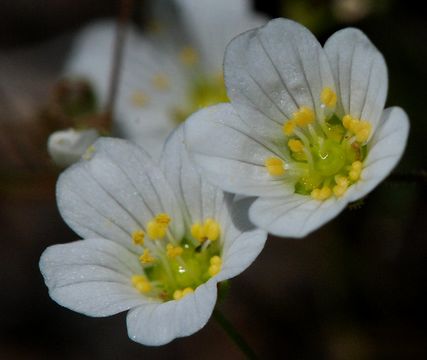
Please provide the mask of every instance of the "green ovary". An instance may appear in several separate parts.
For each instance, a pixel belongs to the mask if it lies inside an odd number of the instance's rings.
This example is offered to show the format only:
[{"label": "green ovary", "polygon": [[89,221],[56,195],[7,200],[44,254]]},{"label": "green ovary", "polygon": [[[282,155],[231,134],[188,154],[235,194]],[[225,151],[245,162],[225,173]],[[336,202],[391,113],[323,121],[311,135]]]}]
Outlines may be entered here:
[{"label": "green ovary", "polygon": [[192,243],[184,241],[181,245],[183,251],[181,255],[173,258],[165,257],[157,261],[150,266],[145,268],[145,274],[147,278],[154,287],[152,295],[165,301],[173,299],[175,291],[190,288],[194,290],[200,285],[206,282],[211,276],[209,272],[211,258],[219,255],[219,247],[216,242],[211,243],[207,248],[203,248],[203,245],[195,246]]},{"label": "green ovary", "polygon": [[290,146],[292,158],[298,165],[301,174],[295,185],[295,192],[304,195],[310,195],[317,200],[324,200],[328,198],[333,194],[338,197],[343,195],[349,186],[356,182],[360,176],[362,163],[365,157],[366,151],[366,145],[362,145],[349,135],[346,128],[341,123],[337,123],[338,116],[334,115],[330,118],[333,122],[326,121],[322,131],[311,132],[311,136],[307,137],[309,140],[309,147],[305,140],[304,150],[294,152]]},{"label": "green ovary", "polygon": [[187,93],[187,105],[180,107],[176,107],[172,109],[172,116],[176,123],[180,124],[194,112],[202,108],[224,102],[229,102],[226,92],[223,76],[221,73],[215,76],[200,76],[195,79]]}]

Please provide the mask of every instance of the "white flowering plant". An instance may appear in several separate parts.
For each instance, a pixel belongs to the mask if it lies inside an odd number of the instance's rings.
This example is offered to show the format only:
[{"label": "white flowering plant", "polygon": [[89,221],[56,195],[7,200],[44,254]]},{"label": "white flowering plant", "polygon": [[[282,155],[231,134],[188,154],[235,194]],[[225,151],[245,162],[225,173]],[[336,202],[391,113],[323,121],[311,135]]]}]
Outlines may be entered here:
[{"label": "white flowering plant", "polygon": [[263,27],[245,32],[231,41],[226,50],[224,62],[225,81],[230,104],[221,104],[204,109],[191,116],[185,125],[185,140],[195,162],[209,181],[227,191],[257,198],[249,208],[249,217],[253,223],[273,234],[288,237],[303,237],[324,224],[343,210],[348,203],[364,197],[386,177],[398,162],[405,148],[409,129],[407,114],[399,107],[384,108],[388,85],[387,67],[382,55],[360,30],[349,28],[338,31],[329,38],[323,48],[306,27],[287,19],[274,19]]},{"label": "white flowering plant", "polygon": [[139,147],[125,140],[109,138],[98,139],[87,151],[82,160],[62,173],[57,183],[57,200],[59,209],[65,221],[83,239],[72,243],[49,246],[41,256],[40,268],[52,299],[62,306],[90,316],[104,317],[128,310],[127,321],[128,332],[131,339],[144,345],[162,345],[176,338],[189,335],[199,330],[208,320],[216,304],[218,283],[235,276],[249,266],[263,248],[267,235],[263,230],[255,229],[245,218],[241,203],[205,181],[198,173],[189,159],[184,145],[182,128],[178,128],[168,140],[160,161],[154,161]]}]

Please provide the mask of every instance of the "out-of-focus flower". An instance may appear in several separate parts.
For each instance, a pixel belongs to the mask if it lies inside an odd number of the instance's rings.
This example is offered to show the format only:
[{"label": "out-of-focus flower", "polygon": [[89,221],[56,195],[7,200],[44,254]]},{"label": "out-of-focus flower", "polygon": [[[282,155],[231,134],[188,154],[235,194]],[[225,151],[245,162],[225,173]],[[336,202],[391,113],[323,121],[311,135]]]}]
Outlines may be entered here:
[{"label": "out-of-focus flower", "polygon": [[66,167],[78,161],[92,143],[99,137],[99,133],[95,129],[81,130],[76,130],[71,128],[66,130],[57,131],[51,134],[48,139],[48,152],[55,164],[62,167]]},{"label": "out-of-focus flower", "polygon": [[337,32],[330,37],[323,48],[306,28],[290,20],[276,19],[261,28],[244,33],[233,40],[227,48],[224,65],[225,80],[231,104],[222,104],[202,110],[190,117],[186,124],[186,140],[194,158],[208,179],[226,191],[259,197],[250,207],[250,219],[258,226],[280,236],[302,237],[336,216],[348,203],[363,197],[386,177],[399,160],[405,148],[409,127],[408,117],[402,109],[395,107],[384,109],[388,86],[387,69],[383,57],[362,32],[356,29],[348,28]]},{"label": "out-of-focus flower", "polygon": [[[205,106],[227,101],[222,72],[222,59],[226,45],[236,35],[246,30],[261,25],[265,20],[251,10],[250,2],[246,0],[177,0],[166,5],[176,4],[177,15],[169,20],[160,17],[149,23],[151,31],[143,38],[134,27],[129,29],[124,52],[119,90],[115,108],[115,135],[129,139],[141,144],[154,156],[158,156],[167,135],[193,112]],[[101,104],[105,104],[107,98],[112,55],[115,36],[115,24],[109,20],[91,25],[79,35],[72,54],[66,66],[66,74],[84,76],[93,82]]]},{"label": "out-of-focus flower", "polygon": [[68,244],[50,246],[40,259],[40,267],[52,298],[61,305],[89,316],[109,316],[128,309],[127,323],[129,336],[135,341],[149,345],[160,345],[179,337],[190,335],[201,328],[208,320],[216,303],[218,282],[231,278],[249,266],[263,248],[266,237],[266,232],[255,228],[243,217],[240,203],[203,180],[190,161],[183,145],[183,133],[180,127],[168,140],[161,160],[154,162],[141,148],[124,140],[103,138],[90,147],[83,160],[66,170],[59,178],[57,189],[59,209],[64,219],[84,240]]}]

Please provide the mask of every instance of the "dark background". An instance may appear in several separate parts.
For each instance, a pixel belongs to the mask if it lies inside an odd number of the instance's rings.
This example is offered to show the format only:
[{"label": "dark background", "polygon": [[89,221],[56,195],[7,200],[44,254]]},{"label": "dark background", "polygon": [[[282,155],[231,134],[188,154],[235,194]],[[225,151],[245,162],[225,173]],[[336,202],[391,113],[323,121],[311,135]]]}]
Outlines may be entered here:
[{"label": "dark background", "polygon": [[[307,24],[323,42],[336,30],[349,25],[361,28],[385,56],[389,70],[390,84],[387,105],[399,105],[409,112],[411,131],[406,152],[393,176],[378,187],[361,203],[351,207],[321,229],[302,240],[270,238],[264,250],[251,267],[231,282],[231,291],[220,307],[262,358],[311,359],[427,359],[426,274],[427,263],[425,158],[427,82],[427,45],[426,18],[418,1],[374,1],[369,11],[353,18],[333,13],[331,1],[259,1],[256,8],[272,17],[286,16]],[[145,358],[226,359],[244,358],[212,319],[199,333],[158,348],[145,347],[130,341],[126,335],[125,314],[104,318],[89,318],[60,307],[50,299],[38,268],[39,256],[48,245],[76,240],[76,236],[62,221],[56,209],[54,187],[58,172],[49,161],[45,149],[46,137],[52,125],[46,125],[44,113],[52,98],[53,84],[58,78],[74,32],[91,19],[118,14],[118,2],[110,0],[41,0],[35,1],[0,1],[0,226],[1,232],[0,269],[0,359],[141,359]]]}]

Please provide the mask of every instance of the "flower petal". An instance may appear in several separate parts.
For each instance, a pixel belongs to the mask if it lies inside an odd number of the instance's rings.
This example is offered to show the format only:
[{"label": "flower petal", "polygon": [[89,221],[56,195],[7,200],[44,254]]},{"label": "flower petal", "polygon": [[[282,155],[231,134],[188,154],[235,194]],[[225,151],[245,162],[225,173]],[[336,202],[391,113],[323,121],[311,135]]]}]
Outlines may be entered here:
[{"label": "flower petal", "polygon": [[292,117],[292,113],[302,106],[306,106],[315,110],[321,116],[320,99],[321,90],[325,87],[335,88],[328,61],[321,46],[312,34],[304,27],[290,20],[276,18],[260,29],[249,31],[233,39],[227,48],[224,62],[225,80],[228,91],[228,95],[242,119],[262,135],[276,139],[283,137],[282,128],[284,121]]},{"label": "flower petal", "polygon": [[96,237],[102,237],[118,242],[132,250],[131,233],[136,230],[145,228],[145,224],[157,214],[166,212],[173,218],[170,227],[172,233],[178,238],[182,237],[184,231],[181,211],[174,195],[162,172],[144,152],[141,148],[124,140],[108,138],[102,138],[93,145],[93,153],[88,155],[90,159],[79,162],[64,172],[59,178],[57,188],[57,199],[60,212],[67,224],[81,236],[85,238]]},{"label": "flower petal", "polygon": [[189,229],[194,222],[202,222],[208,218],[217,218],[224,205],[224,194],[220,189],[212,185],[202,178],[189,157],[184,141],[184,127],[180,126],[168,139],[165,145],[161,160],[161,164],[163,171],[174,190],[186,215],[187,227]]},{"label": "flower petal", "polygon": [[217,296],[216,283],[215,278],[197,288],[193,294],[186,295],[185,297],[177,301],[170,301],[159,304],[149,304],[135,308],[129,312],[127,318],[128,334],[131,339],[141,344],[154,346],[166,344],[176,338],[190,335],[203,327],[209,319],[215,305]]},{"label": "flower petal", "polygon": [[391,171],[398,163],[404,151],[406,144],[409,131],[409,121],[407,115],[404,110],[398,107],[392,107],[384,110],[380,123],[370,142],[368,144],[368,155],[364,162],[364,168],[361,176],[361,180],[353,186],[355,190],[349,201],[354,201],[364,196],[377,186],[380,182],[386,178]]},{"label": "flower petal", "polygon": [[220,104],[199,111],[191,116],[185,124],[185,139],[189,151],[206,179],[226,191],[250,195],[285,195],[288,187],[284,186],[284,180],[276,180],[271,177],[266,170],[264,164],[265,159],[272,156],[281,156],[279,151],[275,145],[251,134],[247,127],[242,122],[230,104]]},{"label": "flower petal", "polygon": [[343,113],[352,115],[353,117],[370,121],[375,128],[379,121],[384,107],[388,86],[388,81],[387,68],[383,56],[360,30],[349,28],[338,31],[329,38],[325,45],[325,51],[329,59],[334,76]]},{"label": "flower petal", "polygon": [[338,200],[334,198],[324,201],[317,201],[308,196],[295,194],[284,197],[269,198],[265,197],[257,199],[252,205],[249,210],[249,215],[251,220],[254,224],[270,233],[278,236],[300,238],[317,229],[336,216],[346,205],[348,201],[345,197]]},{"label": "flower petal", "polygon": [[88,239],[67,244],[50,246],[46,249],[41,257],[39,266],[49,290],[50,297],[59,304],[72,310],[91,316],[99,317],[111,315],[127,310],[136,306],[151,302],[143,297],[132,286],[130,281],[132,274],[141,274],[141,267],[136,256],[128,251],[123,247],[110,241],[102,239]]},{"label": "flower petal", "polygon": [[48,151],[55,164],[62,167],[65,167],[77,162],[91,144],[99,137],[99,133],[94,129],[78,131],[71,128],[66,130],[57,131],[51,134],[48,139]]},{"label": "flower petal", "polygon": [[105,20],[90,24],[78,33],[74,41],[71,53],[64,67],[64,75],[73,77],[77,76],[87,78],[94,87],[100,107],[103,107],[107,101],[109,85],[109,75],[111,71],[112,58],[116,28],[116,24],[114,20]]},{"label": "flower petal", "polygon": [[262,17],[252,12],[251,5],[251,1],[245,0],[177,0],[178,9],[183,17],[183,24],[187,27],[187,31],[195,40],[196,49],[201,51],[202,65],[207,73],[213,74],[220,73],[222,64],[224,51],[229,41],[237,35],[245,31],[262,25],[266,20]]}]

